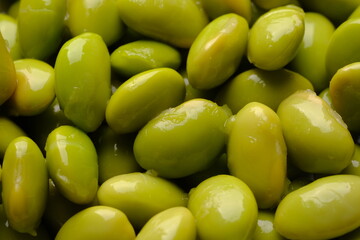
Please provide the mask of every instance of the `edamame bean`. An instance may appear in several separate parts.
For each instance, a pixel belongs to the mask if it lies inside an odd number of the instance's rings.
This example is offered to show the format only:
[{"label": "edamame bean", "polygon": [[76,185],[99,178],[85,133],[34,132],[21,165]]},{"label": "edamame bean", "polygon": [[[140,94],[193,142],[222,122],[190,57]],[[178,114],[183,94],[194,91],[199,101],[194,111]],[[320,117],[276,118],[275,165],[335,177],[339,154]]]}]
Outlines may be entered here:
[{"label": "edamame bean", "polygon": [[309,79],[313,85],[316,92],[319,92],[328,87],[331,78],[328,73],[326,67],[326,53],[329,42],[335,29],[334,25],[324,16],[318,13],[307,12],[304,17],[305,25],[305,33],[301,44],[295,57],[291,63],[291,69]]},{"label": "edamame bean", "polygon": [[22,49],[23,56],[26,58],[35,58],[41,60],[47,59],[58,50],[57,49],[61,42],[61,38],[64,28],[64,21],[66,10],[66,1],[62,0],[50,0],[46,1],[40,0],[21,0],[17,20],[18,18],[18,27],[20,44]]},{"label": "edamame bean", "polygon": [[110,56],[107,48],[100,35],[91,32],[81,34],[67,41],[61,48],[57,56],[55,66],[55,74],[56,78],[55,89],[56,95],[60,105],[64,112],[65,116],[77,126],[85,131],[90,132],[95,131],[101,124],[105,117],[105,109],[111,93],[110,84],[111,73]]},{"label": "edamame bean", "polygon": [[120,39],[123,34],[123,25],[119,15],[116,2],[115,0],[97,0],[93,1],[79,0],[72,0],[68,1],[67,8],[67,18],[66,23],[73,37],[81,34],[85,32],[91,32],[99,34],[103,39],[105,43],[109,46],[113,44]]},{"label": "edamame bean", "polygon": [[113,130],[119,134],[124,133],[136,132],[141,128],[149,121],[163,111],[171,107],[175,107],[183,101],[185,94],[185,84],[181,74],[170,68],[156,68],[138,74],[132,77],[122,84],[114,93],[111,97],[107,105],[105,115],[106,121]]},{"label": "edamame bean", "polygon": [[283,237],[290,239],[331,239],[347,233],[359,227],[360,225],[360,209],[358,206],[360,199],[360,177],[352,175],[334,175],[321,178],[303,187],[288,194],[280,203],[275,213],[275,221],[274,219],[275,228]]},{"label": "edamame bean", "polygon": [[359,107],[360,103],[360,98],[359,94],[360,88],[360,83],[359,79],[360,75],[360,62],[356,62],[345,66],[339,69],[332,78],[330,82],[329,91],[332,101],[332,105],[335,110],[340,114],[343,120],[347,125],[350,131],[356,132],[360,132],[360,111]]},{"label": "edamame bean", "polygon": [[163,68],[165,67],[175,69],[175,70],[179,68],[181,61],[181,56],[178,50],[166,44],[157,41],[147,40],[138,40],[122,45],[115,50],[111,54],[111,65],[114,70],[121,75],[127,77],[131,77],[142,72],[153,69],[158,68]]},{"label": "edamame bean", "polygon": [[342,171],[342,174],[350,174],[360,176],[360,145],[356,144],[355,145],[355,149],[353,155],[351,159],[351,163]]},{"label": "edamame bean", "polygon": [[117,208],[125,213],[136,230],[141,229],[149,219],[158,213],[169,208],[180,206],[186,206],[187,202],[187,194],[170,181],[145,173],[136,172],[134,173],[123,174],[111,178],[104,182],[100,187],[97,194],[99,204]]},{"label": "edamame bean", "polygon": [[10,225],[12,228],[21,233],[27,233],[33,236],[37,235],[36,229],[37,229],[41,221],[42,216],[45,210],[48,186],[48,176],[45,159],[37,145],[28,137],[18,137],[11,142],[7,148],[5,154],[3,161],[2,184],[2,198],[5,212]]},{"label": "edamame bean", "polygon": [[0,31],[2,35],[6,42],[7,48],[13,60],[16,60],[21,58],[22,56],[20,43],[19,41],[18,28],[16,19],[6,14],[2,13],[0,13]]},{"label": "edamame bean", "polygon": [[285,99],[279,106],[277,113],[280,119],[282,125],[289,158],[297,167],[306,172],[314,173],[335,174],[340,172],[349,165],[354,149],[354,142],[350,133],[342,119],[325,101],[310,90],[296,92]]},{"label": "edamame bean", "polygon": [[144,226],[137,235],[136,240],[161,239],[169,237],[173,240],[182,240],[180,239],[195,240],[196,238],[196,223],[194,217],[188,208],[184,207],[174,207],[165,210],[157,214],[150,219]]},{"label": "edamame bean", "polygon": [[339,26],[335,30],[331,38],[327,49],[326,58],[326,67],[331,77],[341,68],[349,64],[360,61],[360,47],[357,40],[360,36],[360,19],[354,18],[355,19],[350,19],[344,22]]},{"label": "edamame bean", "polygon": [[249,61],[259,68],[265,70],[277,70],[282,68],[290,62],[294,58],[303,38],[305,29],[304,26],[304,12],[300,7],[292,6],[285,6],[272,9],[259,17],[250,30],[248,43],[247,54]]},{"label": "edamame bean", "polygon": [[253,102],[259,102],[264,104],[275,110],[277,109],[282,100],[299,90],[304,90],[308,89],[313,90],[313,87],[310,81],[301,75],[291,70],[283,69],[272,71],[267,71],[256,68],[247,70],[237,75],[226,83],[217,93],[216,102],[222,105],[226,104],[232,111],[235,114],[248,103]]},{"label": "edamame bean", "polygon": [[11,56],[7,48],[4,38],[3,38],[1,32],[0,35],[0,57],[1,55],[0,62],[0,80],[1,78],[0,85],[0,106],[11,97],[15,90],[17,84],[15,67]]},{"label": "edamame bean", "polygon": [[98,166],[96,149],[91,140],[84,132],[74,127],[64,125],[53,130],[48,136],[45,148],[47,165],[50,177],[54,182],[61,194],[71,201],[78,204],[87,204],[94,200],[98,187]]},{"label": "edamame bean", "polygon": [[8,146],[11,141],[18,137],[22,136],[26,136],[26,134],[23,130],[23,129],[10,119],[5,117],[0,117],[0,133],[1,131],[0,140],[0,159],[2,159]]},{"label": "edamame bean", "polygon": [[171,1],[161,0],[156,2],[149,0],[117,0],[120,16],[126,25],[145,36],[168,43],[176,47],[189,48],[201,30],[207,25],[208,21],[207,17],[203,11],[202,11],[193,0],[179,0]]},{"label": "edamame bean", "polygon": [[264,209],[276,206],[280,200],[285,187],[286,173],[287,151],[279,117],[272,109],[260,103],[252,102],[243,107],[236,115],[235,120],[229,134],[229,139],[227,147],[228,161],[228,166],[230,173],[245,182],[249,187],[256,198],[258,207]]},{"label": "edamame bean", "polygon": [[189,83],[197,89],[210,89],[218,86],[225,82],[236,70],[238,67],[246,49],[248,30],[249,29],[247,21],[242,17],[236,14],[231,13],[220,16],[207,25],[199,34],[191,46],[188,54],[186,67]]},{"label": "edamame bean", "polygon": [[20,59],[13,62],[16,70],[17,84],[15,91],[9,100],[9,107],[11,115],[18,116],[31,116],[39,114],[45,110],[53,101],[55,97],[55,73],[53,67],[46,62],[34,59]]},{"label": "edamame bean", "polygon": [[189,198],[188,207],[195,217],[198,237],[204,240],[216,240],[220,239],[227,240],[233,239],[244,240],[251,239],[256,226],[258,210],[255,198],[248,186],[242,180],[230,175],[219,175],[206,179],[189,193]]},{"label": "edamame bean", "polygon": [[230,115],[230,112],[209,100],[201,99],[194,99],[183,103],[176,107],[164,111],[147,123],[139,132],[136,137],[134,144],[134,152],[136,160],[142,168],[149,170],[155,170],[160,176],[168,178],[176,178],[185,177],[208,168],[221,153],[226,141],[227,137],[225,130],[225,122]]},{"label": "edamame bean", "polygon": [[274,212],[262,210],[258,212],[257,225],[252,240],[285,240],[285,238],[278,233],[275,229],[274,224]]},{"label": "edamame bean", "polygon": [[55,240],[67,240],[71,239],[76,240],[95,240],[99,239],[116,240],[135,240],[135,232],[127,217],[124,213],[117,209],[111,207],[103,206],[94,206],[83,210],[70,218],[62,227],[56,235]]}]

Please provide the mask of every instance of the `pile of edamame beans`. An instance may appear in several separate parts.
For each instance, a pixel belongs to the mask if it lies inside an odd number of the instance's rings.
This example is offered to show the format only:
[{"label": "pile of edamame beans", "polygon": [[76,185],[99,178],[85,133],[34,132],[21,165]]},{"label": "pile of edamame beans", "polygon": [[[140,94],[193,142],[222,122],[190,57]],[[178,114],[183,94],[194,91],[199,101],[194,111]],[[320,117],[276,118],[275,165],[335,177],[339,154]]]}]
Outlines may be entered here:
[{"label": "pile of edamame beans", "polygon": [[0,0],[0,239],[114,240],[354,240],[360,237],[360,0]]}]

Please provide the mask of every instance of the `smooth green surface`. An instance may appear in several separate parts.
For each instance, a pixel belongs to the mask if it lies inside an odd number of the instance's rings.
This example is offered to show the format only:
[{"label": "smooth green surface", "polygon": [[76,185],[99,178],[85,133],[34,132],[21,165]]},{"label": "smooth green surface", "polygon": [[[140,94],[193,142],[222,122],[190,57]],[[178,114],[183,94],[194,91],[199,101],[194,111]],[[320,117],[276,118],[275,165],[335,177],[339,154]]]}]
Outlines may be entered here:
[{"label": "smooth green surface", "polygon": [[237,69],[246,50],[249,29],[247,21],[242,17],[236,14],[231,13],[220,16],[207,25],[198,35],[190,48],[187,59],[186,67],[189,83],[194,87],[198,89],[210,89],[218,86],[225,82]]},{"label": "smooth green surface", "polygon": [[15,67],[13,63],[13,60],[7,48],[6,43],[4,39],[0,33],[0,80],[1,78],[0,85],[0,106],[11,97],[11,96],[14,92],[17,84]]},{"label": "smooth green surface", "polygon": [[10,225],[13,229],[21,233],[27,233],[36,237],[36,230],[39,225],[46,206],[46,202],[48,186],[48,176],[45,159],[42,153],[36,144],[29,137],[17,137],[9,145],[7,149],[3,160],[2,183],[2,198],[5,212]]},{"label": "smooth green surface", "polygon": [[285,240],[285,238],[280,235],[275,229],[274,224],[274,213],[275,212],[262,210],[258,212],[258,214],[257,225],[252,240]]},{"label": "smooth green surface", "polygon": [[16,69],[17,85],[15,91],[9,100],[9,106],[11,115],[18,116],[33,116],[42,113],[45,109],[51,105],[55,97],[55,76],[54,67],[43,61],[29,58],[27,59],[21,59],[14,61],[15,71]]},{"label": "smooth green surface", "polygon": [[62,34],[64,30],[64,21],[66,10],[66,1],[62,0],[49,0],[45,1],[41,0],[21,0],[17,19],[18,21],[18,28],[20,44],[22,49],[23,56],[26,58],[34,58],[42,60],[48,59],[51,55],[56,53],[61,42]]},{"label": "smooth green surface", "polygon": [[49,135],[45,146],[46,154],[46,158],[49,174],[55,185],[61,194],[74,203],[83,204],[88,204],[95,198],[98,187],[98,166],[96,149],[91,140],[84,132],[74,127],[65,125],[54,129]]},{"label": "smooth green surface", "polygon": [[280,203],[275,213],[275,221],[274,219],[275,228],[280,234],[289,239],[301,239],[305,240],[322,239],[332,239],[354,230],[360,226],[360,209],[358,205],[360,197],[360,177],[352,175],[334,175],[321,178],[303,187],[288,194]]},{"label": "smooth green surface", "polygon": [[228,163],[228,167],[231,175],[236,176],[247,184],[252,191],[257,201],[258,207],[264,209],[276,206],[280,200],[285,186],[287,158],[287,150],[281,127],[280,119],[274,111],[265,105],[256,102],[252,102],[243,107],[236,115],[235,121],[229,135],[229,140],[227,145]]},{"label": "smooth green surface", "polygon": [[299,1],[304,7],[307,11],[311,11],[320,13],[324,15],[330,19],[332,21],[337,24],[338,24],[346,20],[353,11],[359,6],[360,2],[359,0],[325,0],[327,1],[321,0],[299,0]]},{"label": "smooth green surface", "polygon": [[294,6],[286,6],[282,7],[274,8],[260,16],[251,28],[249,36],[247,52],[247,56],[250,62],[254,64],[257,67],[264,70],[277,70],[282,68],[290,62],[294,58],[303,38],[305,29],[304,18],[304,13],[301,8]]},{"label": "smooth green surface", "polygon": [[136,161],[134,156],[133,149],[134,136],[132,135],[118,134],[109,127],[104,125],[97,133],[97,140],[95,145],[97,150],[98,155],[99,173],[99,183],[103,183],[110,178],[118,175],[123,174],[140,171],[142,170]]},{"label": "smooth green surface", "polygon": [[137,235],[136,240],[165,240],[169,239],[174,240],[180,240],[184,239],[189,240],[195,240],[197,235],[196,230],[196,224],[195,219],[191,212],[185,207],[174,207],[165,210],[159,213],[154,216],[148,221]]},{"label": "smooth green surface", "polygon": [[283,129],[284,136],[288,151],[288,156],[291,162],[303,171],[312,173],[335,174],[340,172],[349,164],[354,150],[354,142],[349,131],[339,115],[320,97],[316,95],[312,90],[300,91],[293,94],[283,101],[279,106],[277,113],[280,119]]},{"label": "smooth green surface", "polygon": [[274,71],[267,71],[256,68],[252,68],[237,75],[222,87],[217,93],[216,102],[220,104],[226,104],[232,111],[235,114],[248,103],[253,102],[259,102],[264,104],[275,110],[277,109],[282,100],[299,90],[304,90],[308,89],[313,90],[313,87],[310,81],[301,75],[293,71],[286,69],[282,69]]},{"label": "smooth green surface", "polygon": [[241,240],[247,240],[252,238],[256,225],[258,210],[255,198],[248,186],[242,180],[230,175],[218,175],[207,179],[201,183],[189,193],[189,200],[188,207],[193,214],[196,220],[196,225],[199,238],[209,240],[230,240],[234,239]]},{"label": "smooth green surface", "polygon": [[174,46],[184,48],[189,48],[198,34],[204,28],[208,22],[207,16],[193,0],[172,0],[174,1],[160,0],[156,1],[150,0],[117,0],[120,16],[126,25],[145,36],[168,43]]},{"label": "smooth green surface", "polygon": [[182,103],[185,96],[185,84],[181,74],[170,68],[157,68],[137,74],[126,81],[114,92],[107,105],[105,114],[107,124],[118,134],[125,133],[135,132],[141,129],[144,125],[161,112],[169,108],[174,107]]},{"label": "smooth green surface", "polygon": [[2,159],[6,150],[6,149],[11,141],[18,137],[22,136],[26,136],[26,134],[20,126],[19,126],[13,121],[9,118],[5,117],[0,117],[0,133],[1,131],[0,140],[0,158]]},{"label": "smooth green surface", "polygon": [[225,123],[230,113],[213,102],[203,99],[194,99],[185,102],[176,107],[164,111],[145,125],[139,132],[135,140],[134,147],[134,151],[135,157],[140,166],[148,170],[154,170],[161,176],[168,178],[178,178],[188,176],[197,172],[204,170],[210,166],[220,154],[225,146],[227,136],[225,132]]},{"label": "smooth green surface", "polygon": [[355,19],[350,19],[344,22],[339,26],[337,27],[330,40],[327,51],[326,56],[326,64],[327,70],[331,77],[341,68],[349,64],[360,61],[360,46],[358,43],[357,39],[360,38],[360,19],[354,18]]},{"label": "smooth green surface", "polygon": [[100,186],[97,194],[98,200],[100,204],[116,208],[124,212],[136,230],[140,230],[151,217],[160,212],[169,208],[179,206],[186,206],[187,202],[187,194],[172,182],[159,177],[153,176],[147,173],[134,172],[136,173],[122,174],[109,179]]},{"label": "smooth green surface", "polygon": [[297,3],[296,1],[292,0],[253,0],[254,3],[261,8],[268,10],[278,7],[290,4],[294,4]]},{"label": "smooth green surface", "polygon": [[135,240],[135,232],[133,228],[125,214],[117,209],[105,206],[94,206],[83,210],[70,218],[62,227],[56,235],[55,240],[96,240],[100,239],[113,240]]},{"label": "smooth green surface", "polygon": [[77,126],[85,131],[90,132],[94,131],[100,126],[104,119],[106,106],[111,94],[110,85],[111,73],[110,56],[106,45],[99,34],[91,33],[84,33],[67,41],[61,48],[57,56],[55,66],[55,74],[56,78],[55,91],[60,105],[64,112],[65,116],[73,122]]},{"label": "smooth green surface", "polygon": [[360,111],[359,107],[360,103],[360,62],[356,62],[345,66],[338,70],[332,78],[330,82],[329,91],[332,101],[332,105],[335,110],[340,114],[343,120],[347,125],[349,130],[355,132],[360,132]]},{"label": "smooth green surface", "polygon": [[350,174],[360,176],[360,145],[356,144],[355,145],[355,149],[353,155],[351,159],[351,163],[341,172],[344,174]]},{"label": "smooth green surface", "polygon": [[4,13],[0,13],[0,31],[2,35],[6,42],[8,51],[9,51],[12,58],[14,60],[20,59],[22,56],[20,43],[19,41],[18,28],[16,19]]},{"label": "smooth green surface", "polygon": [[151,69],[158,68],[166,67],[174,69],[178,69],[181,63],[181,56],[178,50],[172,47],[167,44],[161,42],[150,40],[138,40],[120,46],[111,53],[111,65],[114,70],[121,75],[127,77],[131,77],[137,74]]},{"label": "smooth green surface", "polygon": [[81,34],[85,32],[91,32],[99,34],[103,39],[105,43],[109,46],[113,44],[121,38],[123,34],[123,25],[119,15],[116,0],[94,0],[90,1],[86,0],[72,0],[67,2],[67,16],[66,25],[68,26],[72,36],[76,36]]},{"label": "smooth green surface", "polygon": [[307,12],[305,15],[305,30],[304,37],[296,55],[291,64],[291,69],[309,79],[313,85],[316,92],[320,92],[329,86],[329,82],[331,78],[328,73],[326,67],[326,54],[330,39],[335,29],[335,28],[331,21],[319,13]]}]

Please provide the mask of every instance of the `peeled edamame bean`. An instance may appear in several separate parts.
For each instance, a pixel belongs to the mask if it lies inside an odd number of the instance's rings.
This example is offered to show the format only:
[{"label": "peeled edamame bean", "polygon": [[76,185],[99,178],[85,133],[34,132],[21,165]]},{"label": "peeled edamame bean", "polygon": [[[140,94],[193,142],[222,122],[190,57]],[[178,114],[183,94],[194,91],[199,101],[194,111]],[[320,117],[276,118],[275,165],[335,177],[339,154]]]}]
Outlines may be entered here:
[{"label": "peeled edamame bean", "polygon": [[171,237],[172,240],[180,240],[184,239],[189,240],[196,240],[196,223],[194,217],[188,208],[184,207],[174,207],[165,210],[159,213],[154,216],[148,221],[137,235],[136,240],[161,239],[172,236]]},{"label": "peeled edamame bean", "polygon": [[56,79],[55,86],[55,90],[57,98],[61,107],[64,111],[65,116],[73,122],[77,126],[85,131],[90,132],[95,131],[101,124],[105,117],[105,112],[106,106],[111,94],[110,83],[111,72],[110,57],[107,47],[99,34],[89,32],[81,34],[67,41],[61,48],[57,56],[55,66],[55,73]]},{"label": "peeled edamame bean", "polygon": [[26,134],[23,130],[23,129],[10,119],[5,117],[0,117],[0,133],[1,131],[0,140],[0,159],[2,159],[8,146],[11,141],[18,137],[22,136],[26,136]]},{"label": "peeled edamame bean", "polygon": [[360,98],[359,94],[360,88],[360,83],[359,79],[360,75],[360,62],[356,62],[345,66],[339,69],[332,78],[330,82],[329,92],[332,100],[332,105],[335,110],[339,113],[344,121],[347,125],[350,131],[356,132],[360,132]]},{"label": "peeled edamame bean", "polygon": [[240,240],[246,240],[250,239],[254,232],[256,225],[258,210],[255,198],[248,186],[242,180],[230,175],[218,175],[207,179],[202,182],[195,188],[190,191],[188,207],[194,216],[196,221],[196,225],[199,238],[203,240],[216,240],[220,239],[227,240],[235,239]]},{"label": "peeled edamame bean", "polygon": [[96,240],[100,239],[113,240],[135,240],[135,232],[132,226],[127,217],[124,213],[117,209],[111,207],[103,206],[94,206],[83,210],[70,218],[62,227],[56,235],[55,240],[70,240],[68,239],[77,240]]},{"label": "peeled edamame bean", "polygon": [[22,56],[20,42],[19,43],[18,27],[16,19],[4,13],[0,13],[0,31],[3,37],[6,41],[8,51],[9,51],[12,58],[14,60],[20,59]]},{"label": "peeled edamame bean", "polygon": [[303,187],[288,194],[280,203],[275,213],[275,221],[274,219],[275,228],[281,235],[288,239],[301,239],[305,240],[320,239],[332,239],[352,231],[360,226],[360,209],[358,206],[360,199],[360,177],[352,175],[334,175],[321,178]]},{"label": "peeled edamame bean", "polygon": [[237,114],[229,135],[229,139],[227,147],[228,161],[229,170],[232,175],[238,177],[247,184],[252,191],[256,199],[259,208],[270,208],[276,206],[280,200],[285,187],[286,175],[287,152],[279,117],[272,109],[260,103],[252,102],[243,107]]},{"label": "peeled edamame bean", "polygon": [[73,37],[81,34],[85,32],[93,32],[99,34],[103,39],[105,43],[109,46],[119,40],[123,34],[123,25],[119,15],[116,2],[115,0],[97,0],[93,1],[79,0],[72,0],[68,2],[67,7],[67,11],[68,15],[67,18],[66,23]]},{"label": "peeled edamame bean", "polygon": [[356,144],[355,145],[355,149],[353,155],[351,159],[351,163],[342,171],[342,174],[350,174],[360,176],[360,145]]},{"label": "peeled edamame bean", "polygon": [[139,132],[136,137],[134,144],[134,152],[136,160],[142,168],[149,170],[155,170],[160,176],[168,178],[176,178],[185,177],[208,168],[222,152],[226,142],[227,137],[225,127],[225,122],[230,115],[230,112],[209,100],[201,99],[192,99],[177,106],[164,111],[147,123]]},{"label": "peeled edamame bean", "polygon": [[194,0],[177,0],[173,1],[161,0],[157,1],[147,0],[117,0],[120,16],[126,25],[145,36],[168,43],[176,47],[189,48],[200,31],[207,25],[208,21],[207,17]]},{"label": "peeled edamame bean", "polygon": [[27,233],[36,237],[37,233],[36,230],[39,225],[46,206],[46,202],[48,186],[48,176],[45,159],[37,145],[28,137],[18,137],[11,142],[7,148],[5,154],[3,161],[2,182],[2,198],[5,212],[10,225],[12,228],[21,233]]},{"label": "peeled edamame bean", "polygon": [[0,85],[0,106],[11,97],[16,88],[17,83],[16,76],[15,66],[14,65],[13,60],[7,48],[4,38],[3,38],[1,32],[0,35],[0,57],[1,55],[0,62],[0,80],[1,78]]},{"label": "peeled edamame bean", "polygon": [[349,64],[360,61],[360,46],[357,40],[360,36],[360,18],[353,18],[355,19],[350,19],[344,22],[339,26],[335,30],[331,38],[327,49],[326,58],[326,64],[327,70],[331,77],[341,68]]},{"label": "peeled edamame bean", "polygon": [[91,140],[84,132],[74,127],[64,125],[53,130],[48,136],[45,148],[46,152],[46,159],[50,177],[54,182],[59,191],[68,199],[73,202],[79,204],[87,204],[94,200],[98,187],[98,166],[96,149]]},{"label": "peeled edamame bean", "polygon": [[281,121],[289,158],[292,163],[303,171],[313,173],[333,174],[340,173],[343,169],[349,165],[354,149],[354,142],[350,133],[339,114],[334,111],[325,101],[310,90],[296,92],[285,99],[279,106],[277,113]]},{"label": "peeled edamame bean", "polygon": [[137,229],[141,229],[149,219],[158,213],[169,208],[180,206],[186,206],[187,202],[187,194],[182,191],[178,186],[167,180],[145,173],[136,172],[116,176],[109,179],[102,184],[99,189],[97,195],[99,203],[102,205],[113,207],[118,209],[125,213],[136,230]]},{"label": "peeled edamame bean", "polygon": [[224,0],[226,1],[220,0],[200,0],[201,4],[201,5],[204,9],[204,10],[209,17],[210,19],[214,19],[222,15],[229,13],[235,13],[243,17],[249,22],[251,21],[252,17],[252,4],[250,0]]},{"label": "peeled edamame bean", "polygon": [[231,13],[220,16],[207,25],[199,34],[191,46],[189,52],[187,59],[187,66],[186,66],[189,83],[194,87],[200,89],[210,89],[218,86],[225,82],[236,70],[238,67],[246,49],[248,30],[249,29],[247,21],[242,17],[236,14]]},{"label": "peeled edamame bean", "polygon": [[267,71],[255,68],[244,71],[231,79],[217,92],[216,102],[220,104],[226,104],[232,111],[235,114],[248,103],[253,102],[259,102],[264,104],[275,110],[277,109],[282,100],[299,90],[304,90],[308,89],[313,90],[313,87],[310,81],[301,75],[293,71],[287,69],[283,69],[272,71]]},{"label": "peeled edamame bean", "polygon": [[176,70],[180,66],[181,60],[181,56],[178,50],[166,44],[157,41],[147,40],[139,40],[122,45],[112,52],[111,57],[111,65],[114,70],[121,75],[127,77],[131,77],[144,71],[150,70],[156,68],[161,68],[166,67],[171,68]]},{"label": "peeled edamame bean", "polygon": [[18,116],[31,116],[39,114],[45,110],[53,101],[55,97],[55,73],[53,67],[46,62],[34,59],[20,59],[13,62],[16,70],[17,84],[15,91],[9,100],[9,106],[11,115]]},{"label": "peeled edamame bean", "polygon": [[114,93],[111,97],[106,108],[106,121],[113,130],[118,133],[126,133],[138,131],[141,128],[149,121],[165,109],[176,106],[182,102],[185,96],[185,84],[181,74],[170,68],[156,68],[135,75],[122,84]]},{"label": "peeled edamame bean", "polygon": [[23,56],[26,58],[35,58],[41,60],[47,59],[58,50],[57,49],[61,42],[61,37],[64,30],[64,21],[66,10],[66,1],[62,0],[50,0],[46,1],[40,0],[21,0],[18,13],[18,27],[20,44],[22,49]]},{"label": "peeled edamame bean", "polygon": [[276,230],[274,226],[274,212],[266,210],[262,210],[258,212],[257,224],[252,240],[285,240],[285,238],[279,234]]},{"label": "peeled edamame bean", "polygon": [[249,61],[259,68],[265,70],[277,70],[282,68],[290,62],[294,58],[303,38],[305,29],[304,18],[304,11],[299,7],[289,5],[289,6],[280,7],[272,9],[259,17],[250,30],[248,43],[247,54]]},{"label": "peeled edamame bean", "polygon": [[309,79],[313,85],[316,92],[321,91],[329,86],[329,82],[331,78],[328,73],[326,67],[326,54],[330,39],[335,29],[334,25],[324,16],[318,13],[308,12],[305,15],[305,30],[304,37],[296,55],[291,64],[291,69]]}]

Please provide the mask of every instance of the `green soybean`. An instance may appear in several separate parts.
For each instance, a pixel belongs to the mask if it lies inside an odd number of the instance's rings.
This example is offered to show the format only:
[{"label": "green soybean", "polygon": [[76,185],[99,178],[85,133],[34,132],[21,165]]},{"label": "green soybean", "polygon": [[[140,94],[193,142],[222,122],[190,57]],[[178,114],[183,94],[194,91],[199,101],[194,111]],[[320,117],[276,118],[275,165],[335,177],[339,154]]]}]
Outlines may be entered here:
[{"label": "green soybean", "polygon": [[334,175],[321,178],[303,187],[288,194],[280,203],[275,213],[275,221],[274,219],[275,228],[283,237],[290,239],[333,239],[354,230],[360,226],[360,210],[357,205],[360,199],[360,177],[352,175]]},{"label": "green soybean", "polygon": [[252,191],[257,201],[258,207],[263,209],[276,206],[280,200],[285,186],[286,178],[287,150],[282,132],[280,120],[276,113],[268,107],[260,103],[252,102],[243,107],[237,114],[229,135],[229,139],[227,147],[228,161],[228,167],[231,174],[237,177],[246,183]]},{"label": "green soybean", "polygon": [[161,0],[155,2],[151,0],[117,0],[120,16],[126,25],[145,36],[168,43],[176,47],[189,48],[201,30],[207,25],[208,21],[207,17],[194,0],[177,0],[173,1]]},{"label": "green soybean", "polygon": [[272,9],[259,17],[252,27],[250,31],[248,43],[247,54],[249,61],[259,68],[265,70],[277,70],[282,68],[290,62],[294,58],[303,38],[305,29],[304,18],[304,12],[300,7],[292,6],[285,6]]},{"label": "green soybean", "polygon": [[149,173],[144,173],[136,172],[116,176],[109,179],[102,184],[99,189],[97,195],[99,203],[102,205],[113,207],[118,209],[125,213],[136,230],[141,229],[149,219],[158,213],[169,208],[180,206],[186,206],[187,202],[187,194],[172,182],[159,177],[154,176]]},{"label": "green soybean", "polygon": [[252,238],[256,225],[258,210],[255,198],[248,186],[242,180],[230,175],[218,175],[207,179],[200,183],[197,187],[190,191],[188,207],[195,217],[198,237],[205,240],[216,240],[221,239],[228,240],[232,239],[245,240]]},{"label": "green soybean", "polygon": [[93,33],[83,33],[67,41],[61,48],[57,56],[55,66],[55,74],[56,78],[55,89],[56,95],[60,105],[64,112],[65,116],[77,126],[85,131],[90,132],[94,131],[100,126],[104,119],[106,106],[111,94],[110,85],[111,72],[110,57],[107,47],[100,35]]},{"label": "green soybean", "polygon": [[247,21],[242,17],[236,14],[231,13],[220,16],[207,25],[198,35],[190,48],[187,60],[186,68],[189,82],[192,86],[198,89],[210,89],[218,86],[225,82],[236,70],[238,67],[246,49],[248,30],[249,29]]},{"label": "green soybean", "polygon": [[340,116],[320,97],[310,90],[296,92],[285,99],[279,106],[277,113],[280,119],[282,125],[289,158],[292,163],[303,171],[312,173],[333,174],[340,173],[343,169],[349,165],[354,149],[354,142],[350,133]]},{"label": "green soybean", "polygon": [[170,68],[156,68],[138,74],[129,79],[121,85],[119,87],[110,98],[106,108],[106,121],[113,130],[118,133],[126,133],[138,131],[141,128],[149,121],[165,109],[179,105],[183,100],[185,96],[185,84],[181,74]]},{"label": "green soybean", "polygon": [[45,159],[38,146],[28,137],[17,137],[9,145],[6,150],[3,162],[2,181],[2,198],[5,212],[11,227],[21,233],[27,233],[36,237],[37,233],[36,230],[40,224],[42,216],[45,210],[48,186],[48,176]]},{"label": "green soybean", "polygon": [[181,61],[181,56],[178,50],[172,47],[167,44],[161,42],[149,40],[138,40],[120,46],[111,53],[111,65],[114,71],[125,77],[131,77],[139,73],[156,68],[161,68],[165,67],[175,69],[175,70],[179,68]]},{"label": "green soybean", "polygon": [[55,185],[62,195],[71,201],[78,204],[87,204],[94,200],[98,187],[98,166],[96,149],[90,138],[82,131],[74,127],[65,125],[54,129],[48,136],[45,148],[46,152],[46,159],[50,178],[54,181]]},{"label": "green soybean", "polygon": [[134,151],[135,157],[140,166],[148,170],[155,170],[160,176],[168,178],[176,178],[185,177],[208,168],[222,152],[226,142],[227,137],[225,129],[225,122],[230,115],[229,111],[219,106],[210,100],[200,99],[192,99],[177,106],[164,111],[147,123],[139,132],[136,137],[134,144]]}]

